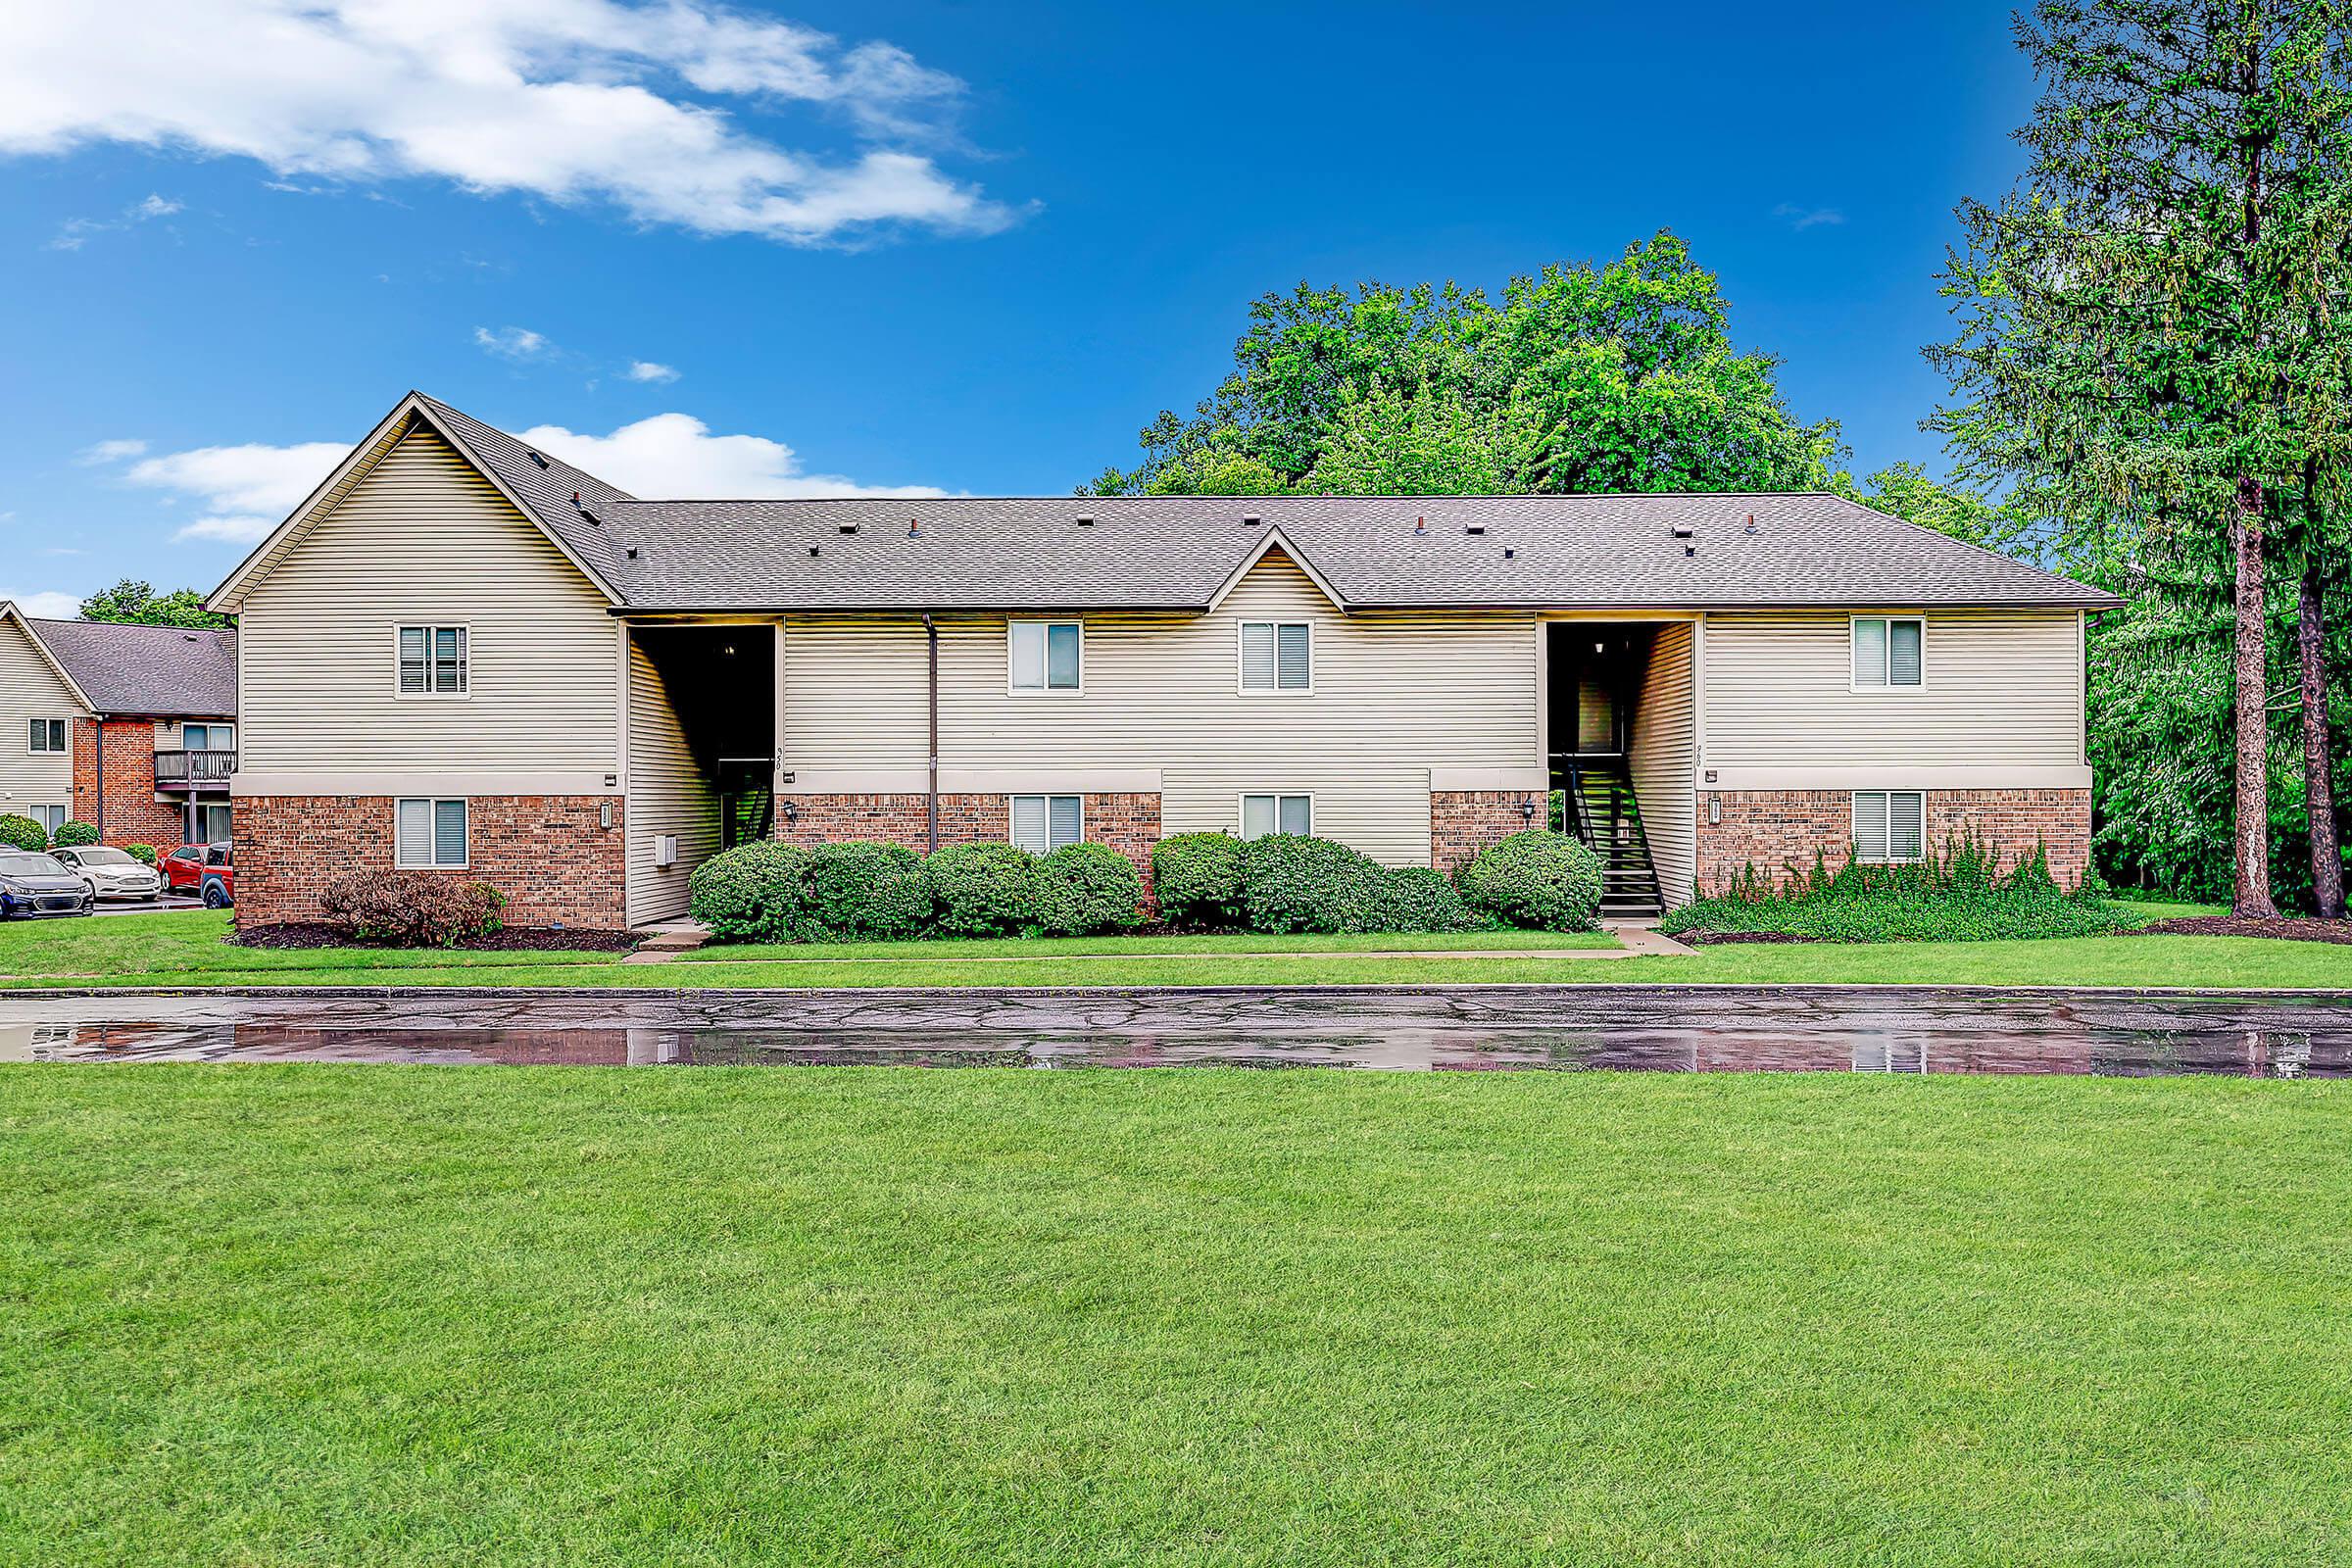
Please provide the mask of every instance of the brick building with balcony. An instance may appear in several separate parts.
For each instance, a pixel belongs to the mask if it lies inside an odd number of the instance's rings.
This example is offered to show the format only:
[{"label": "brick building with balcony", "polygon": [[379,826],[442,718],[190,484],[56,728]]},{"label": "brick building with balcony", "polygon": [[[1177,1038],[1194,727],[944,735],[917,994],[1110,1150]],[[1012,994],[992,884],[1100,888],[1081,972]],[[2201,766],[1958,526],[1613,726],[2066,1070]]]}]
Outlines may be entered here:
[{"label": "brick building with balcony", "polygon": [[[163,849],[186,842],[227,842],[231,837],[230,778],[236,761],[236,634],[232,631],[26,617],[8,606],[0,616],[0,706],[10,710],[0,746],[0,809],[34,817],[53,833],[68,819],[91,823],[107,845],[145,843]],[[24,765],[17,765],[14,737],[24,737]]]}]

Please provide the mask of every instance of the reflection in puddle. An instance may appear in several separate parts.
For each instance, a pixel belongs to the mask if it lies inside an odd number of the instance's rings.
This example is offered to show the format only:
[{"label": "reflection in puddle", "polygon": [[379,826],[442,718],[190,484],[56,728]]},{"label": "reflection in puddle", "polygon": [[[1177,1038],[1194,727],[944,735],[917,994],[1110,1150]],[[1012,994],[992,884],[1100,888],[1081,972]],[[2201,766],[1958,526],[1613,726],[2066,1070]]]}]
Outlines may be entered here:
[{"label": "reflection in puddle", "polygon": [[[465,1007],[439,1005],[430,1018],[399,1024],[205,1017],[0,1023],[0,1061],[282,1061],[620,1065],[1192,1066],[1347,1066],[1411,1070],[1606,1069],[1652,1071],[1816,1071],[2160,1076],[2205,1074],[2285,1078],[2352,1076],[2352,1007],[2299,1009],[2274,1002],[2242,1019],[2204,1005],[2137,1004],[2133,1016],[2103,1022],[2049,1004],[1990,1005],[1941,1018],[1911,1015],[1889,1028],[1886,1007],[1805,1006],[1800,1016],[1772,1018],[1721,997],[1675,1009],[1677,1017],[1613,1015],[1546,1024],[1443,1016],[1351,1016],[1344,1006],[1319,1019],[1288,1004],[1255,1021],[1238,1007],[1209,1027],[1185,1028],[1133,1016],[1109,1028],[1023,1027],[1017,1018],[895,1019],[886,1026],[800,1021],[518,1024],[464,1017]],[[529,1011],[511,1003],[492,1012]]]}]

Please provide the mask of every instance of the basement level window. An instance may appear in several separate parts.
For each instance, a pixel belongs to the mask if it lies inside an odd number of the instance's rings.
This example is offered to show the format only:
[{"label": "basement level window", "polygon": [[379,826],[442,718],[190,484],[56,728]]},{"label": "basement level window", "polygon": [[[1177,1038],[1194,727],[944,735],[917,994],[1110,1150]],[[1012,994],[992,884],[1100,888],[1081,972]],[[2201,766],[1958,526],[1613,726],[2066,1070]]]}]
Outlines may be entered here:
[{"label": "basement level window", "polygon": [[1083,840],[1082,797],[1075,795],[1015,795],[1010,798],[1011,840],[1014,846],[1040,856]]},{"label": "basement level window", "polygon": [[1015,693],[1082,690],[1082,623],[1075,621],[1013,620],[1008,622],[1009,687]]},{"label": "basement level window", "polygon": [[1241,797],[1241,838],[1250,840],[1276,833],[1311,837],[1313,830],[1313,802],[1310,794],[1246,794]]},{"label": "basement level window", "polygon": [[1865,863],[1897,863],[1918,861],[1922,857],[1924,842],[1924,793],[1915,791],[1857,791],[1853,797],[1853,837],[1856,858]]},{"label": "basement level window", "polygon": [[397,628],[397,693],[402,697],[466,695],[469,688],[469,629],[461,625],[403,625]]},{"label": "basement level window", "polygon": [[1855,616],[1851,622],[1852,684],[1855,689],[1916,688],[1923,685],[1924,620],[1918,617]]}]

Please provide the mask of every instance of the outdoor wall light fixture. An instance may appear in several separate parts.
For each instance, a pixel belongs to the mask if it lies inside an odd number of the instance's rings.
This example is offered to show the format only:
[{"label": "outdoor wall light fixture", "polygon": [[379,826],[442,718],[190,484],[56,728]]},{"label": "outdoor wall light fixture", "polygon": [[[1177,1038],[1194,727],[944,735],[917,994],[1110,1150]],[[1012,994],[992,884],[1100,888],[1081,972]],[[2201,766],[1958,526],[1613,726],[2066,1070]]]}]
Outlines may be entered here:
[{"label": "outdoor wall light fixture", "polygon": [[1708,820],[1711,825],[1721,823],[1721,805],[1719,795],[1710,794],[1708,804]]},{"label": "outdoor wall light fixture", "polygon": [[797,822],[799,812],[797,805],[794,801],[787,799],[782,804],[782,812],[784,819],[788,825]]},{"label": "outdoor wall light fixture", "polygon": [[1537,810],[1537,807],[1533,797],[1523,799],[1519,806],[1519,809],[1524,823],[1531,823]]}]

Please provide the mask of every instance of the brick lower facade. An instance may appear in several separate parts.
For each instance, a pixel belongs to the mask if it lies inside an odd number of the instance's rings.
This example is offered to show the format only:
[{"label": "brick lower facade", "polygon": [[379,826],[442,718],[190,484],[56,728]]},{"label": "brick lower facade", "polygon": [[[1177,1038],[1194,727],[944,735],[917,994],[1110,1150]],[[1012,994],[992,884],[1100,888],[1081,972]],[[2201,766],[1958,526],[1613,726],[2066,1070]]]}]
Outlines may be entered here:
[{"label": "brick lower facade", "polygon": [[[1449,875],[1481,852],[1507,837],[1533,827],[1544,826],[1548,802],[1542,791],[1431,791],[1430,800],[1431,864]],[[1523,808],[1523,804],[1532,801],[1537,808],[1532,817]]]},{"label": "brick lower facade", "polygon": [[[97,826],[102,843],[115,846],[141,842],[165,851],[185,841],[185,807],[176,800],[158,800],[155,785],[156,723],[148,719],[75,719],[72,727],[73,798],[69,806],[73,818]],[[226,803],[224,794],[212,794],[206,800]]]},{"label": "brick lower facade", "polygon": [[[1842,862],[1852,838],[1852,791],[1701,791],[1697,810],[1697,880],[1701,896],[1720,890],[1748,863],[1777,879],[1790,867],[1808,873],[1819,851],[1834,868]],[[2007,868],[2031,858],[2038,845],[2045,853],[2052,875],[2064,887],[2080,883],[2088,865],[2091,810],[2089,790],[2022,789],[1925,791],[1925,832],[1928,848],[1939,853],[1948,840],[1973,835],[1990,845]],[[1720,803],[1720,822],[1708,821],[1710,800]]]},{"label": "brick lower facade", "polygon": [[[515,926],[563,925],[595,931],[626,928],[623,901],[624,801],[612,796],[530,797],[472,796],[468,802],[468,866],[433,874],[488,882],[506,896],[505,921]],[[345,873],[394,869],[394,801],[393,797],[256,797],[237,798],[236,913],[239,926],[316,919],[324,885]],[[612,826],[602,827],[602,811],[610,805]]]},{"label": "brick lower facade", "polygon": [[[927,796],[921,793],[889,794],[793,795],[780,799],[775,835],[786,842],[805,846],[855,839],[901,844],[921,852],[928,843]],[[1147,909],[1152,902],[1152,851],[1161,836],[1161,797],[1156,793],[1083,794],[1082,800],[1083,838],[1107,845],[1134,860],[1144,878]],[[944,794],[939,797],[940,843],[1010,840],[1009,796],[999,794]],[[781,808],[790,805],[789,821]]]}]

